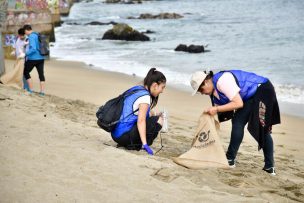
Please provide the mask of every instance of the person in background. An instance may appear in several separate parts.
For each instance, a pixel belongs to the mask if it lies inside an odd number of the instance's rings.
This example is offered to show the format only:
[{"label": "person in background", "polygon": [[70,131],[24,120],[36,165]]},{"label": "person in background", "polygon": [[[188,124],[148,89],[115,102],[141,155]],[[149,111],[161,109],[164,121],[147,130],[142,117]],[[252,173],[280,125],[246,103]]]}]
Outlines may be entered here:
[{"label": "person in background", "polygon": [[259,149],[263,148],[265,166],[264,164],[263,170],[273,175],[276,174],[275,170],[273,153],[274,153],[273,141],[271,135],[272,125],[279,124],[280,122],[280,113],[275,91],[275,90],[271,82],[266,78],[252,73],[239,70],[228,70],[226,71],[222,71],[215,74],[211,71],[208,73],[201,71],[199,71],[193,74],[190,82],[194,91],[193,94],[199,93],[211,96],[212,102],[216,105],[211,107],[206,108],[205,112],[211,115],[219,114],[223,112],[234,111],[234,114],[232,118],[232,128],[230,142],[226,156],[230,167],[235,167],[235,161],[238,150],[243,139],[245,126],[248,122],[248,130],[253,137],[258,141]]},{"label": "person in background", "polygon": [[25,43],[25,32],[23,28],[20,28],[18,31],[18,36],[14,46],[15,50],[14,53],[16,57],[16,62],[15,62],[13,70],[12,70],[1,76],[0,81],[2,83],[6,85],[13,86],[21,89],[23,86],[23,77],[24,67],[25,47],[27,43],[26,41]]},{"label": "person in background", "polygon": [[149,155],[153,155],[153,150],[149,147],[157,136],[162,127],[163,123],[163,118],[160,112],[158,115],[151,116],[150,110],[157,105],[158,99],[160,94],[162,93],[166,86],[166,78],[161,72],[156,70],[155,68],[151,68],[148,73],[144,79],[143,85],[135,86],[126,91],[128,92],[133,92],[132,94],[126,97],[124,101],[124,105],[121,117],[121,121],[117,124],[115,128],[111,133],[112,139],[117,143],[125,148],[133,150],[137,150],[144,149]]},{"label": "person in background", "polygon": [[28,85],[28,89],[29,93],[33,93],[33,84],[31,78],[30,73],[35,66],[37,69],[40,81],[40,95],[43,96],[45,95],[45,86],[44,65],[44,56],[41,55],[39,51],[39,41],[38,34],[37,32],[33,32],[31,25],[24,25],[25,34],[29,37],[28,38],[29,43],[26,50],[26,56],[24,72],[24,76],[27,81]]}]

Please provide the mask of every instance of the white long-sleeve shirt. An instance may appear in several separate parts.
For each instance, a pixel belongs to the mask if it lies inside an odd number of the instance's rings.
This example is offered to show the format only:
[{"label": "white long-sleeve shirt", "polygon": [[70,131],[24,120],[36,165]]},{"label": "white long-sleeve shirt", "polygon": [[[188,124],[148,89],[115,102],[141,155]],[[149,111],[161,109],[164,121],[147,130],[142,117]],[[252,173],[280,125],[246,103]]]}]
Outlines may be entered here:
[{"label": "white long-sleeve shirt", "polygon": [[23,58],[25,55],[25,45],[28,44],[24,41],[26,40],[23,40],[18,37],[15,43],[15,52],[16,58]]}]

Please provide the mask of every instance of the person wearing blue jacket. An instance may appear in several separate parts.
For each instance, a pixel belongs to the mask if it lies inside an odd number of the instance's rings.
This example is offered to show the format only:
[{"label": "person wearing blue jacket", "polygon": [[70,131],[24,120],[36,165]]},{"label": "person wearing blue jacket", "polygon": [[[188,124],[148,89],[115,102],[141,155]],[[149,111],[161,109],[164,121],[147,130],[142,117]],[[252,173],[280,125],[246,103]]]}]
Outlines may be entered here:
[{"label": "person wearing blue jacket", "polygon": [[119,145],[131,150],[137,150],[144,149],[149,155],[153,155],[153,150],[149,147],[157,136],[162,127],[164,121],[162,120],[164,119],[161,113],[157,115],[151,115],[150,110],[157,105],[158,100],[159,96],[165,88],[166,84],[166,78],[161,72],[156,70],[155,68],[151,68],[148,73],[144,80],[143,85],[138,85],[131,88],[127,90],[127,93],[132,93],[125,98],[121,117],[119,122],[111,133],[112,139]]},{"label": "person wearing blue jacket", "polygon": [[33,85],[30,74],[34,67],[36,67],[39,76],[40,84],[40,95],[44,96],[45,86],[44,65],[44,56],[41,55],[39,49],[39,42],[38,33],[33,31],[31,25],[24,25],[25,34],[28,36],[28,41],[29,43],[26,49],[26,56],[25,61],[24,76],[27,81],[28,85],[28,90],[31,94],[33,91]]},{"label": "person wearing blue jacket", "polygon": [[273,148],[273,141],[271,135],[272,125],[279,124],[280,122],[280,113],[275,91],[273,86],[269,79],[252,73],[239,70],[229,70],[225,71],[222,71],[215,74],[211,71],[208,73],[203,71],[199,71],[193,74],[190,82],[194,91],[193,94],[199,93],[209,95],[214,105],[205,109],[205,113],[212,115],[218,114],[220,119],[220,114],[226,113],[230,111],[232,116],[232,128],[230,141],[226,155],[230,167],[235,167],[235,161],[238,150],[243,139],[245,126],[248,122],[248,130],[258,143],[258,149],[263,149],[265,166],[262,169],[272,175],[276,174],[274,165]]}]

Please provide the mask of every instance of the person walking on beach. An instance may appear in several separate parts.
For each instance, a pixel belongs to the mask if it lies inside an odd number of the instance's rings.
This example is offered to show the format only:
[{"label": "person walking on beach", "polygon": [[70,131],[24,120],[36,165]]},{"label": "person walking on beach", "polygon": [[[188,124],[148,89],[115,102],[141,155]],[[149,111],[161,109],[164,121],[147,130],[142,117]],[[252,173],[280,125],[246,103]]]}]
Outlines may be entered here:
[{"label": "person walking on beach", "polygon": [[222,71],[215,74],[211,71],[209,73],[201,71],[196,72],[193,74],[190,82],[193,89],[193,95],[199,93],[209,95],[215,105],[206,109],[205,112],[211,115],[220,114],[224,112],[234,111],[232,119],[232,128],[230,141],[226,156],[230,167],[235,167],[235,161],[238,150],[243,138],[245,125],[248,123],[248,130],[258,143],[259,147],[258,149],[263,149],[264,159],[265,164],[263,170],[275,176],[274,158],[273,154],[274,152],[273,141],[271,135],[272,125],[279,124],[280,122],[280,113],[275,91],[271,82],[266,78],[252,73],[239,70],[228,70],[226,71]]},{"label": "person walking on beach", "polygon": [[23,28],[20,28],[18,31],[18,36],[14,46],[15,47],[15,51],[16,61],[13,70],[12,70],[1,76],[0,81],[2,83],[6,85],[13,86],[21,89],[23,86],[23,78],[24,66],[25,48],[25,44],[26,46],[27,42],[25,42],[25,32]]},{"label": "person walking on beach", "polygon": [[34,32],[33,31],[31,25],[24,25],[25,34],[28,36],[29,43],[27,48],[26,51],[26,58],[24,72],[25,79],[27,80],[28,86],[28,90],[31,94],[33,91],[33,84],[31,78],[30,73],[35,66],[37,69],[40,81],[40,91],[39,95],[44,96],[45,85],[44,66],[44,56],[41,55],[39,51],[39,42],[38,33]]},{"label": "person walking on beach", "polygon": [[134,93],[130,95],[125,98],[121,118],[124,118],[116,125],[115,129],[111,133],[112,138],[115,142],[124,147],[131,150],[137,150],[144,149],[149,155],[153,155],[153,150],[149,147],[157,136],[162,127],[163,123],[163,118],[161,114],[154,116],[150,116],[150,110],[157,105],[158,100],[159,96],[165,88],[166,84],[166,78],[164,74],[154,68],[151,68],[144,79],[143,85],[135,86],[126,91],[133,91]]}]

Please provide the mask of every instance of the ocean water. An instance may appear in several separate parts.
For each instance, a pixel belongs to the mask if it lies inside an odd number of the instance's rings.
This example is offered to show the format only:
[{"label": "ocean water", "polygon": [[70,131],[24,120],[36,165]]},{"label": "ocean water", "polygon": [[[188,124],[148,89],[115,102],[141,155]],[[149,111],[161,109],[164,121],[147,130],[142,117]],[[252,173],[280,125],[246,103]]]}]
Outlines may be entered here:
[{"label": "ocean water", "polygon": [[[189,80],[192,73],[198,70],[210,70],[217,71],[229,69],[241,69],[247,71],[251,71],[269,78],[275,86],[279,101],[286,106],[292,105],[298,107],[287,110],[292,114],[303,115],[299,111],[304,105],[304,1],[300,0],[178,0],[148,1],[141,4],[105,4],[100,0],[96,0],[88,3],[84,2],[74,4],[68,17],[63,18],[64,22],[61,27],[55,28],[56,41],[51,48],[51,57],[56,57],[60,59],[81,61],[92,65],[96,69],[133,74],[144,77],[150,67],[157,67],[167,76],[168,84],[191,91]],[[113,25],[93,26],[84,24],[93,21],[126,23],[140,31],[152,30],[156,33],[147,35],[152,39],[148,42],[135,42],[100,40],[106,30],[110,29]],[[163,12],[173,12],[182,14],[185,18],[170,20],[154,20],[126,19],[131,16],[136,17],[143,13],[157,14]],[[192,54],[174,51],[175,47],[181,43],[186,44],[208,45],[209,52],[198,54]],[[73,25],[69,23],[77,23],[81,25]]]}]

